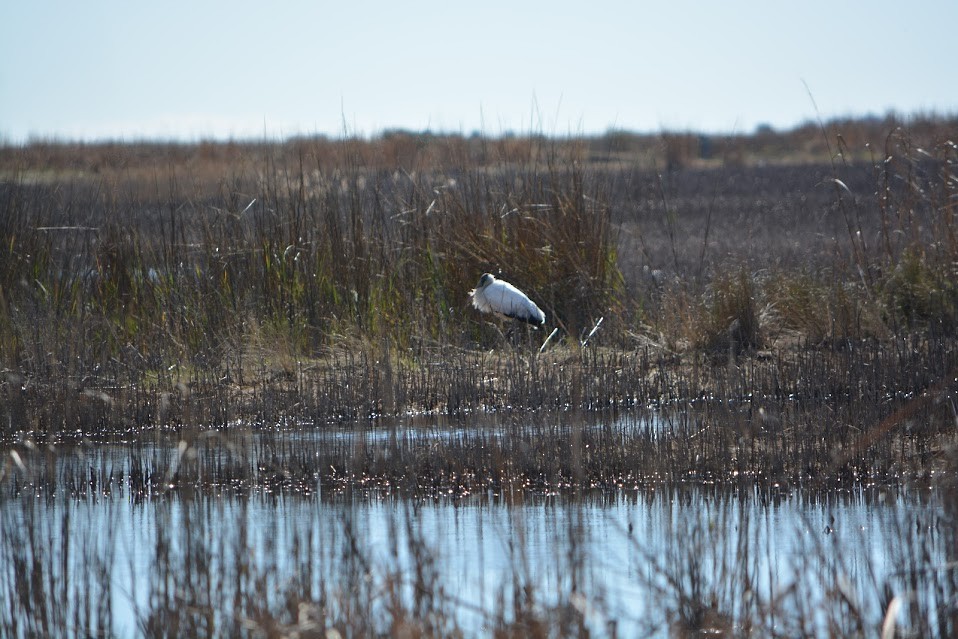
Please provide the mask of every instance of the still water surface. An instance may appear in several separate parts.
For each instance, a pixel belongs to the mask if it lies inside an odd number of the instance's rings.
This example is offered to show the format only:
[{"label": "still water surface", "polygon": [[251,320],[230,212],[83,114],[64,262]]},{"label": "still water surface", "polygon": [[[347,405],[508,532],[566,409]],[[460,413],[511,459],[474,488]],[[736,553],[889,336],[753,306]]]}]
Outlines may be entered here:
[{"label": "still water surface", "polygon": [[[236,600],[252,596],[276,607],[290,588],[307,598],[324,598],[332,608],[354,588],[369,588],[370,613],[381,612],[391,586],[410,602],[418,585],[441,594],[441,607],[469,634],[486,635],[520,589],[530,588],[543,615],[570,600],[596,634],[669,635],[668,625],[692,594],[735,617],[748,605],[773,607],[787,614],[807,614],[812,628],[827,622],[817,610],[840,587],[869,619],[882,619],[884,585],[897,586],[901,569],[923,552],[931,564],[944,565],[951,559],[939,528],[943,512],[935,490],[900,487],[875,487],[825,493],[765,488],[723,489],[693,485],[556,494],[501,492],[417,499],[371,490],[318,490],[309,495],[258,490],[244,495],[187,490],[138,500],[121,490],[82,497],[9,495],[0,498],[4,566],[0,587],[10,615],[17,595],[14,558],[26,548],[44,557],[51,581],[63,590],[63,607],[91,606],[91,597],[108,597],[110,622],[117,637],[141,634],[154,606],[200,596],[221,623]],[[121,448],[102,448],[98,455],[115,454],[118,466],[131,456]],[[107,463],[103,457],[88,460],[95,466]],[[109,574],[105,580],[90,575],[100,570]]]}]

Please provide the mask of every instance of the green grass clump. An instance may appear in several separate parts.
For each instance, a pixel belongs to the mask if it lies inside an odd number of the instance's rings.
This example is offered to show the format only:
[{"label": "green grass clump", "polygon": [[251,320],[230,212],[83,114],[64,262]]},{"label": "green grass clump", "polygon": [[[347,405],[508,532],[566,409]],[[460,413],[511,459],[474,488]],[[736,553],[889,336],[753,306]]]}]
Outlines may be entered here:
[{"label": "green grass clump", "polygon": [[880,307],[870,298],[862,287],[838,277],[831,276],[827,273],[817,277],[807,273],[778,273],[764,281],[763,288],[768,305],[773,330],[800,337],[803,342],[811,346],[833,345],[866,339],[887,337],[888,331],[880,316]]},{"label": "green grass clump", "polygon": [[671,350],[700,352],[710,357],[727,361],[744,353],[755,351],[763,346],[763,337],[760,322],[757,296],[759,292],[751,275],[744,268],[732,273],[719,272],[701,294],[688,286],[674,286],[665,291],[661,298],[661,310],[654,315],[653,323],[664,337]]},{"label": "green grass clump", "polygon": [[888,323],[892,326],[912,330],[925,327],[934,327],[941,330],[951,331],[958,324],[958,263],[940,266],[932,264],[917,251],[906,251],[890,274],[880,283],[880,290]]},{"label": "green grass clump", "polygon": [[756,288],[750,275],[743,269],[736,274],[722,274],[713,280],[710,293],[706,302],[707,311],[704,329],[697,344],[708,353],[729,353],[735,355],[760,349],[763,343],[759,321],[759,311],[756,296]]}]

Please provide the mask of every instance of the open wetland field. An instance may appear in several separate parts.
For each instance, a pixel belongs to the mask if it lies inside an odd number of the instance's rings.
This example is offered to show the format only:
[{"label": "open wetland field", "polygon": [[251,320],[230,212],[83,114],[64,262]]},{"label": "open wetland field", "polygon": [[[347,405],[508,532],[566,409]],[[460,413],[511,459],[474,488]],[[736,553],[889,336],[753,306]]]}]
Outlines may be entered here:
[{"label": "open wetland field", "polygon": [[[299,138],[282,142],[75,144],[44,142],[0,149],[0,637],[132,637],[952,637],[958,635],[958,121],[952,118],[846,121],[732,137],[612,133],[600,138],[474,137],[393,131],[374,139]],[[468,297],[485,272],[516,285],[546,316],[541,327],[478,311]]]}]

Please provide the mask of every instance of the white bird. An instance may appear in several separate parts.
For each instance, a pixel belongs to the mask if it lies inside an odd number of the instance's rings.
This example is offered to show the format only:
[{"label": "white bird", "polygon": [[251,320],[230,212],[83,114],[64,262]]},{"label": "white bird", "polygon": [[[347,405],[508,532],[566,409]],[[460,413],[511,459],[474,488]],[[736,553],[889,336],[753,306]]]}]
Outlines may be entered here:
[{"label": "white bird", "polygon": [[545,321],[545,313],[520,290],[508,282],[496,279],[492,274],[487,273],[482,275],[477,286],[470,294],[472,305],[480,311],[494,313],[536,325],[543,325]]}]

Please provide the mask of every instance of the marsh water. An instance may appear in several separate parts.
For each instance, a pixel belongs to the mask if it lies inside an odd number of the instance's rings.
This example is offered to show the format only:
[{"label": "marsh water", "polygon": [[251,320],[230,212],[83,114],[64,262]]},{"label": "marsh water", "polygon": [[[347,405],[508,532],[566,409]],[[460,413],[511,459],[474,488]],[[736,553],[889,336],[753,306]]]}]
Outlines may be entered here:
[{"label": "marsh water", "polygon": [[[266,483],[239,489],[225,481],[176,486],[175,463],[185,464],[187,447],[173,439],[78,446],[54,455],[17,456],[0,488],[2,622],[7,633],[26,636],[45,627],[16,622],[26,612],[51,624],[105,630],[117,637],[176,633],[169,611],[192,633],[228,634],[302,628],[308,619],[395,619],[398,608],[461,630],[468,636],[486,636],[527,610],[561,625],[567,616],[596,636],[668,636],[680,622],[707,618],[711,611],[732,620],[761,616],[766,627],[794,630],[797,624],[812,635],[837,629],[854,632],[853,618],[880,624],[891,599],[897,595],[922,605],[902,608],[900,623],[910,614],[934,614],[942,594],[914,574],[938,570],[958,559],[944,519],[949,516],[939,490],[926,484],[860,485],[843,489],[737,483],[665,483],[568,490],[532,490],[517,484],[470,491],[438,490],[426,496],[406,493],[383,483],[299,486]],[[339,427],[245,434],[247,449],[290,455],[305,449],[391,440],[397,429]],[[143,458],[171,460],[171,471],[145,491],[133,487]],[[417,447],[457,435],[455,429],[406,422]],[[236,448],[236,441],[215,437],[212,450]],[[201,465],[217,465],[216,459],[200,456]],[[837,598],[846,603],[838,609],[825,603]],[[248,462],[262,469],[262,458]]]}]

